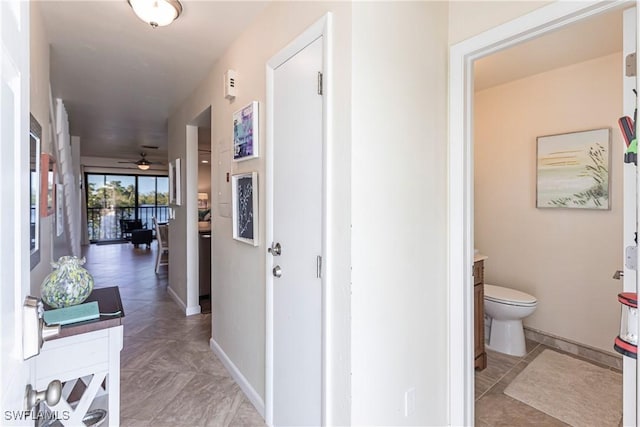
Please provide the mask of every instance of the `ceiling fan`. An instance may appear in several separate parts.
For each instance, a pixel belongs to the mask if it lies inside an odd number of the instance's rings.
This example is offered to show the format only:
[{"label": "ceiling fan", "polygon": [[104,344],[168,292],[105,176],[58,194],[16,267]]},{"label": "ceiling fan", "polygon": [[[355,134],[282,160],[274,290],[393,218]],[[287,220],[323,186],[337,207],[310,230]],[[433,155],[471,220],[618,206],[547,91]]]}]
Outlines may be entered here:
[{"label": "ceiling fan", "polygon": [[126,163],[133,164],[137,165],[138,169],[143,170],[148,170],[152,164],[164,165],[163,164],[165,163],[157,162],[153,162],[146,159],[146,154],[145,152],[140,152],[141,157],[142,158],[136,161],[118,161],[118,163]]}]

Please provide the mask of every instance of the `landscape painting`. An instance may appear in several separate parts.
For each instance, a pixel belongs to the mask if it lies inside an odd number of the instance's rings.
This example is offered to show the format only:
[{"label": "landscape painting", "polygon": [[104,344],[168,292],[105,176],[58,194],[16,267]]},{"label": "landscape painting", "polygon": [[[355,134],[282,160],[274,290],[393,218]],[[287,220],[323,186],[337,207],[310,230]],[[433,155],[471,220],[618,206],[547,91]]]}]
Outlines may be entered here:
[{"label": "landscape painting", "polygon": [[539,137],[537,139],[537,194],[536,207],[541,208],[568,208],[610,210],[609,194],[610,146],[610,128]]}]

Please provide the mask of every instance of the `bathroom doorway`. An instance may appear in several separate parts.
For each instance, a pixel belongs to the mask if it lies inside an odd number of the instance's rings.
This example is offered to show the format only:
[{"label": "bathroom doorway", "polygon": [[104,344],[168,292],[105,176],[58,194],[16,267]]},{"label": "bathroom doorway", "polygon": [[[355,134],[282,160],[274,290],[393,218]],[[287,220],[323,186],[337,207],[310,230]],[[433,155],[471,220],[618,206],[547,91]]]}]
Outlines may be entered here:
[{"label": "bathroom doorway", "polygon": [[[475,197],[475,205],[472,200],[452,201],[450,208],[452,213],[468,209],[468,217],[453,217],[453,223],[460,219],[467,224],[454,233],[472,245],[456,247],[462,252],[450,252],[452,273],[457,253],[464,253],[467,260],[472,252],[474,239],[480,252],[490,257],[485,261],[485,277],[490,281],[521,287],[538,298],[539,304],[547,303],[547,307],[535,314],[537,324],[542,324],[538,331],[550,329],[556,337],[567,336],[566,331],[561,328],[569,323],[567,313],[556,313],[555,323],[561,327],[556,330],[545,325],[543,317],[549,317],[549,305],[563,306],[554,302],[564,301],[561,296],[544,288],[544,274],[560,274],[548,267],[549,248],[536,248],[526,226],[531,223],[531,217],[544,216],[546,228],[538,229],[535,237],[546,237],[548,243],[557,233],[573,226],[576,217],[585,222],[593,221],[595,215],[594,211],[537,209],[535,203],[536,177],[536,137],[553,134],[603,127],[611,127],[611,165],[616,165],[617,170],[611,170],[611,180],[616,187],[611,186],[611,200],[618,203],[604,213],[613,224],[617,235],[597,239],[596,245],[612,246],[613,261],[601,263],[606,274],[600,271],[600,280],[605,274],[607,281],[621,263],[622,231],[622,166],[618,163],[623,149],[616,122],[620,115],[622,100],[621,79],[622,45],[615,51],[601,51],[590,57],[574,58],[569,62],[554,65],[549,68],[538,68],[543,63],[552,63],[553,46],[562,47],[558,41],[549,41],[548,37],[557,36],[562,32],[572,32],[568,24],[565,29],[546,34],[532,41],[478,60],[474,62],[476,94],[466,94],[475,105],[467,108],[466,132],[452,131],[452,141],[451,158],[455,157],[458,149],[462,148],[461,156],[456,158],[457,165],[450,164],[452,173],[450,194],[469,194],[469,198]],[[585,112],[585,105],[594,106],[580,94],[574,99],[575,107],[561,110],[564,115],[576,120],[563,120],[560,113],[556,114],[558,120],[541,130],[539,126],[540,122],[529,112],[534,103],[546,106],[540,114],[550,115],[561,106],[560,91],[563,85],[555,86],[555,91],[548,93],[544,89],[553,89],[548,82],[539,81],[544,78],[551,79],[553,73],[565,72],[564,87],[579,83],[580,67],[585,68],[588,62],[602,72],[611,72],[611,68],[617,69],[612,90],[615,94],[607,94],[608,102],[614,104],[604,122],[595,120],[592,111]],[[617,333],[619,309],[615,295],[623,288],[619,283],[600,281],[599,286],[594,288],[599,292],[597,305],[591,304],[591,316],[595,312],[609,312],[608,326],[598,330],[600,341],[578,334],[570,338],[571,344],[583,342],[596,349],[613,348],[606,342],[607,338],[612,342]],[[462,381],[458,384],[453,374],[452,394],[456,389],[456,385],[461,384],[469,401],[463,405],[460,423],[467,424],[473,420],[473,409],[469,410],[476,398],[486,396],[486,392],[496,385],[476,376],[476,392]],[[596,17],[598,10],[582,11],[585,19],[570,26],[576,28],[599,20],[614,19],[621,28],[621,12],[612,8],[605,14]],[[518,365],[523,368],[535,355],[528,355],[529,359],[510,360],[511,367],[499,367],[501,377],[512,380],[520,373],[510,369]],[[475,175],[480,173],[489,175],[476,180],[475,186],[470,180],[475,176],[470,174],[469,181],[458,180],[456,170],[474,172],[474,162],[476,168]],[[562,20],[563,14],[552,6],[537,15],[543,25],[555,12],[555,19]],[[525,65],[526,71],[504,80],[505,70],[518,63]],[[545,44],[542,50],[550,58],[533,60],[534,50],[529,43]],[[529,217],[515,216],[513,207],[519,203],[526,205]],[[489,112],[487,105],[499,103],[506,104],[511,101],[510,110],[493,110]],[[456,138],[460,140],[473,140],[473,149],[455,144]],[[453,106],[451,121],[454,128],[456,111],[464,112],[463,105]],[[472,263],[465,262],[461,267],[464,276],[471,277],[470,267]],[[563,59],[567,59],[566,53],[573,50],[577,41],[564,46]],[[570,254],[584,261],[590,255],[580,251]],[[602,31],[596,33],[601,40],[613,27],[609,25]],[[526,55],[517,60],[517,50],[527,48]],[[488,144],[502,145],[498,148],[486,149],[481,140]],[[489,44],[481,45],[487,41],[481,39],[478,43],[487,53]],[[472,302],[468,301],[463,307],[469,314]],[[462,279],[466,284],[459,289],[464,289],[472,284],[463,276]],[[485,67],[492,59],[498,68]],[[527,410],[529,418],[543,420]],[[508,196],[503,198],[503,190],[510,185]],[[596,92],[592,84],[586,85],[587,91]],[[463,329],[474,331],[469,325],[462,322]],[[485,224],[496,224],[501,229],[489,228]],[[454,315],[452,322],[454,329],[459,321]],[[523,89],[528,80],[531,86],[528,92]],[[559,224],[551,226],[553,214]],[[474,51],[467,46],[460,46],[461,50]],[[453,289],[457,289],[455,276],[452,280]],[[618,265],[615,269],[609,272],[611,263]],[[582,36],[579,43],[589,45]],[[479,419],[486,424],[491,424],[489,419]],[[599,11],[604,11],[608,7],[601,5]],[[456,91],[452,88],[452,98],[456,96]],[[535,271],[528,270],[532,266],[537,267]],[[470,193],[465,193],[464,188],[470,189]],[[468,152],[467,163],[463,160]],[[493,44],[497,39],[493,33]],[[535,32],[540,35],[539,26]],[[469,349],[468,338],[465,345]],[[467,384],[475,384],[472,379]],[[617,96],[618,101],[610,100]],[[456,56],[454,51],[452,65]],[[457,238],[453,234],[452,241]],[[503,383],[501,394],[505,387]]]}]

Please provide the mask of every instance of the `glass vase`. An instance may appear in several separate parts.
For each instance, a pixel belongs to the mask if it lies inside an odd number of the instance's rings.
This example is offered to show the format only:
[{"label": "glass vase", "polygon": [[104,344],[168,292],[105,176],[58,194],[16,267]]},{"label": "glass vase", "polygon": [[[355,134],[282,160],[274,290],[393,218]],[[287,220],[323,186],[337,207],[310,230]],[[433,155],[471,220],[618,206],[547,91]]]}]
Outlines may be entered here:
[{"label": "glass vase", "polygon": [[94,282],[93,278],[89,272],[81,266],[85,263],[85,258],[78,258],[74,256],[61,256],[57,262],[50,263],[54,269],[44,280],[41,286],[41,291],[42,299],[45,303],[54,308],[61,308],[76,305],[85,301],[93,290]]}]

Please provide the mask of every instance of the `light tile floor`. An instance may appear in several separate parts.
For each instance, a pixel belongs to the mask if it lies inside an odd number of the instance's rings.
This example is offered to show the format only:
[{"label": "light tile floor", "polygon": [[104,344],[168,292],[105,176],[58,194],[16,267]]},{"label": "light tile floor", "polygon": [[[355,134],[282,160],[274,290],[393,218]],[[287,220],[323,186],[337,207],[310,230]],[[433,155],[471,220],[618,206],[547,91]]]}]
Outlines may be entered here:
[{"label": "light tile floor", "polygon": [[153,273],[157,247],[155,240],[150,249],[134,248],[132,244],[92,245],[83,249],[87,260],[85,266],[94,277],[96,287],[119,286],[125,312],[124,347],[121,353],[121,426],[189,427],[194,426],[235,426],[244,427],[265,426],[264,421],[209,347],[211,324],[211,313],[186,317],[167,294],[168,276],[166,267],[162,267],[159,274]]},{"label": "light tile floor", "polygon": [[[527,339],[526,343],[527,353],[524,357],[511,356],[487,350],[488,361],[486,369],[475,372],[475,426],[482,427],[543,426],[547,427],[562,426],[569,425],[505,394],[504,390],[543,350],[552,348]],[[570,354],[570,356],[575,357],[601,367],[619,372],[619,370]],[[559,349],[553,348],[556,352],[568,354]]]}]

